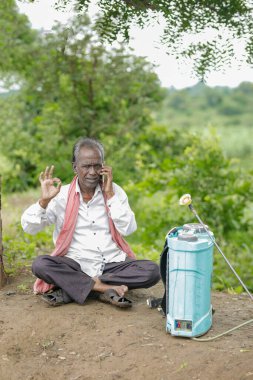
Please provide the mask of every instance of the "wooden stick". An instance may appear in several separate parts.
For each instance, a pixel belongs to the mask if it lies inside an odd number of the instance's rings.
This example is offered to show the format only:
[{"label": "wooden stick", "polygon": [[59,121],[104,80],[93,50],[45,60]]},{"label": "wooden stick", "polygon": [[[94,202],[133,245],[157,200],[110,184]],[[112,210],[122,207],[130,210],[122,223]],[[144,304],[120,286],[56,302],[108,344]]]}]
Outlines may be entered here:
[{"label": "wooden stick", "polygon": [[0,174],[0,288],[4,286],[6,284],[7,280],[7,276],[4,270],[3,256],[3,252],[2,235],[2,221],[1,212],[2,208],[1,199],[1,189],[2,179]]}]

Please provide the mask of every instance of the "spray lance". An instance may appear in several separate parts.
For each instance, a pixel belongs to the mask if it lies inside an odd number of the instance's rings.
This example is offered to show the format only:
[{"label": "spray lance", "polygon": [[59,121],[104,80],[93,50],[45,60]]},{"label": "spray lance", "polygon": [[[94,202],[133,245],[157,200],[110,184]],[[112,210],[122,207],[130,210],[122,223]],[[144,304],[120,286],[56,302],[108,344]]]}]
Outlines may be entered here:
[{"label": "spray lance", "polygon": [[220,254],[221,254],[228,265],[240,283],[251,299],[253,302],[253,297],[251,293],[249,291],[247,287],[241,279],[223,252],[213,237],[210,233],[206,226],[198,215],[192,204],[191,194],[185,194],[179,199],[179,204],[184,206],[188,206],[190,210],[195,216],[206,232],[211,240],[218,250]]}]

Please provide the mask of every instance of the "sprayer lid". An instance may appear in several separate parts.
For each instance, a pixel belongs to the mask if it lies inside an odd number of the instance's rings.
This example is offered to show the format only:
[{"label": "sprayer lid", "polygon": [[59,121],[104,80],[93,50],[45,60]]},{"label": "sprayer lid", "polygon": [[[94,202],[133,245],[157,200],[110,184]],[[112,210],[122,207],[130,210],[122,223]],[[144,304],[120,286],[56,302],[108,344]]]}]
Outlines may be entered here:
[{"label": "sprayer lid", "polygon": [[198,241],[198,237],[195,235],[187,233],[183,234],[185,233],[182,233],[178,235],[178,240],[190,242],[194,242]]},{"label": "sprayer lid", "polygon": [[[198,233],[198,234],[202,233],[206,233],[205,228],[199,223],[187,223],[189,224],[184,224],[183,227],[183,231],[192,231],[194,233]],[[205,225],[206,228],[209,232],[209,229],[207,225]]]}]

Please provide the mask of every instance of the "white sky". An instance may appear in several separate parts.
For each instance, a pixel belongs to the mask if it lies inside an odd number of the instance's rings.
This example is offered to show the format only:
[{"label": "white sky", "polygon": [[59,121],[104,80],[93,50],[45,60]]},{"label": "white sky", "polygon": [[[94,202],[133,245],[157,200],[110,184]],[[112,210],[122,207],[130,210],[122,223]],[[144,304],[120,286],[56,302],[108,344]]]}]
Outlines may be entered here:
[{"label": "white sky", "polygon": [[[134,27],[132,34],[133,38],[129,45],[134,49],[134,53],[139,56],[144,56],[152,63],[156,65],[155,70],[160,79],[162,85],[166,87],[174,87],[178,89],[191,86],[197,83],[197,79],[192,76],[190,64],[186,65],[177,61],[166,53],[166,48],[158,41],[161,34],[162,27],[158,25],[154,27],[148,27],[144,31]],[[71,15],[71,9],[66,12],[58,11],[53,8],[54,0],[37,0],[33,3],[20,3],[18,0],[18,5],[21,13],[25,13],[29,18],[33,28],[42,29],[46,31],[50,30],[55,20],[65,23]],[[241,68],[226,68],[226,73],[218,72],[214,72],[209,75],[207,82],[208,86],[228,86],[233,87],[237,86],[243,81],[253,82],[253,69],[243,65]]]}]

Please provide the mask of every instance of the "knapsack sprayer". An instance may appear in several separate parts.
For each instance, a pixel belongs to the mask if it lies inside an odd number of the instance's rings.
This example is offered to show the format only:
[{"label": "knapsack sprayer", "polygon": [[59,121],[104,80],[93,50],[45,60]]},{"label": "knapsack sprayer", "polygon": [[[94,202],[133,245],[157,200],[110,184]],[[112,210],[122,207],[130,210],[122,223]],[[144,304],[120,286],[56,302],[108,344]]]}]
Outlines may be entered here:
[{"label": "knapsack sprayer", "polygon": [[211,285],[212,280],[213,258],[213,243],[210,239],[205,230],[200,224],[185,224],[182,228],[178,228],[173,233],[169,233],[167,237],[167,241],[169,252],[167,259],[167,280],[168,294],[166,302],[166,315],[167,321],[166,326],[166,330],[172,334],[178,336],[193,337],[201,335],[208,331],[212,324]]},{"label": "knapsack sprayer", "polygon": [[202,341],[207,341],[215,339],[245,325],[253,322],[253,319],[246,322],[226,332],[215,337],[205,339],[193,338],[204,334],[212,327],[212,315],[211,292],[213,261],[213,248],[216,247],[223,257],[253,302],[253,297],[216,242],[213,234],[209,229],[202,221],[193,207],[190,194],[185,194],[180,199],[179,204],[188,206],[197,218],[199,223],[194,223],[186,224],[182,227],[176,227],[169,231],[167,235],[164,248],[161,255],[160,266],[161,275],[165,288],[165,293],[163,298],[159,299],[148,299],[147,303],[149,307],[156,307],[160,304],[166,318],[166,331],[175,336],[188,337]]}]

